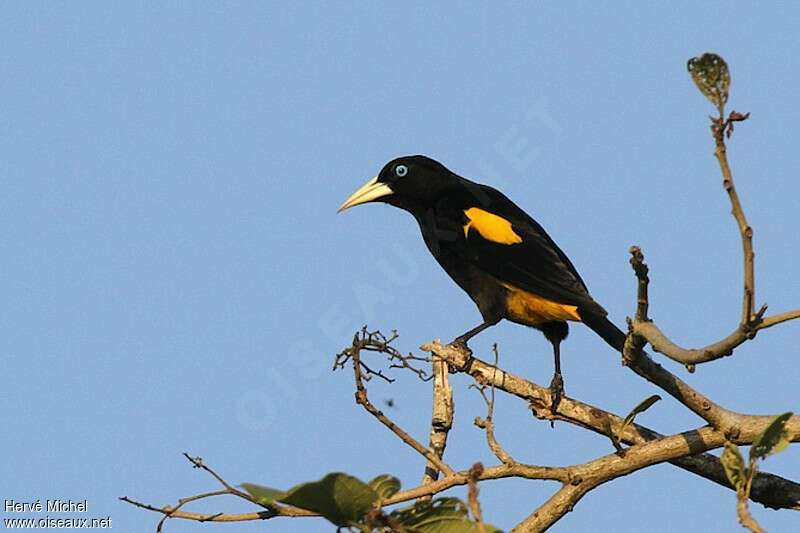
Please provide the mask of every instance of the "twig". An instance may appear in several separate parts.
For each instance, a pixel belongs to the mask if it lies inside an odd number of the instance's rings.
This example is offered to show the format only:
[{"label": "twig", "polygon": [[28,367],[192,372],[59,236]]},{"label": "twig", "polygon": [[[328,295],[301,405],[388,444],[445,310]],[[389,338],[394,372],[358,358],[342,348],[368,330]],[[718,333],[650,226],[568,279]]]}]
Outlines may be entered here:
[{"label": "twig", "polygon": [[[479,481],[512,478],[569,482],[569,473],[566,468],[523,464],[517,463],[509,465],[498,465],[484,468],[477,480]],[[467,485],[470,477],[470,471],[459,471],[450,476],[443,477],[426,485],[422,485],[397,493],[383,502],[384,506],[400,503],[440,493],[453,487]]]},{"label": "twig", "polygon": [[[475,417],[474,424],[478,427],[485,430],[488,445],[493,454],[504,464],[510,465],[516,462],[505,450],[499,443],[494,434],[494,428],[493,417],[495,402],[495,394],[496,388],[494,382],[495,374],[490,387],[491,394],[488,398],[485,393],[486,385],[473,384],[470,387],[477,389],[487,406],[487,415],[484,420],[479,417]],[[493,344],[492,350],[494,357],[494,367],[496,371],[499,360],[499,354],[497,344]]]},{"label": "twig", "polygon": [[[352,345],[336,355],[332,370],[343,369],[351,359],[353,350],[369,351],[381,353],[387,356],[390,363],[389,368],[409,370],[423,381],[430,381],[433,377],[427,374],[425,370],[417,367],[412,364],[418,362],[430,363],[432,359],[425,357],[419,357],[412,354],[402,354],[390,344],[399,337],[394,329],[388,338],[379,331],[370,332],[365,326],[355,334]],[[378,370],[374,370],[365,364],[363,360],[359,360],[363,371],[362,378],[368,382],[374,375],[390,383],[395,381]]]},{"label": "twig", "polygon": [[[477,417],[475,418],[474,423],[476,426],[484,430],[487,438],[487,444],[494,455],[504,464],[511,465],[517,463],[504,448],[500,445],[495,436],[494,431],[494,424],[491,415],[484,419]],[[483,390],[478,388],[482,395],[484,395]]]},{"label": "twig", "polygon": [[732,354],[734,349],[748,340],[752,339],[757,332],[791,320],[800,318],[800,309],[793,310],[770,316],[763,317],[767,306],[762,306],[755,314],[750,326],[746,327],[739,326],[726,337],[703,348],[688,349],[678,346],[667,337],[652,321],[648,322],[634,323],[634,332],[644,338],[650,343],[654,350],[678,362],[689,365],[709,362]]},{"label": "twig", "polygon": [[741,525],[753,533],[763,533],[763,530],[757,522],[752,516],[749,511],[748,504],[748,499],[743,494],[739,494],[737,498],[737,517]]},{"label": "twig", "polygon": [[[184,452],[183,456],[192,464],[193,468],[204,470],[222,485],[224,489],[199,494],[179,499],[176,506],[170,506],[158,507],[135,500],[126,496],[120,497],[120,500],[146,510],[162,513],[162,517],[157,524],[156,533],[162,533],[166,520],[172,518],[178,518],[202,522],[236,522],[256,520],[264,520],[279,516],[293,517],[308,516],[318,516],[318,514],[304,509],[286,505],[266,505],[262,504],[249,494],[238,489],[231,485],[215,471],[203,462],[202,458]],[[185,505],[192,502],[221,495],[232,495],[265,508],[265,511],[237,514],[216,513],[212,514],[204,514],[184,511],[180,509]]]},{"label": "twig", "polygon": [[[243,491],[241,491],[227,483],[224,479],[211,468],[203,462],[202,458],[198,456],[192,456],[184,451],[183,456],[192,464],[193,468],[204,470],[217,480],[224,488],[227,493],[234,495],[259,505],[258,501],[249,494]],[[271,506],[263,506],[268,509],[271,509]]]},{"label": "twig", "polygon": [[340,367],[348,359],[352,360],[352,365],[356,387],[355,398],[356,402],[408,445],[428,460],[437,470],[443,472],[446,476],[454,473],[453,469],[448,465],[430,449],[425,447],[391,420],[381,411],[374,406],[368,398],[363,375],[364,367],[361,361],[361,350],[366,349],[395,355],[400,353],[389,346],[390,342],[396,338],[396,334],[387,340],[380,332],[368,332],[365,327],[360,333],[355,336],[352,345],[337,356],[337,361],[334,368]]},{"label": "twig", "polygon": [[202,522],[237,522],[272,519],[279,516],[288,517],[308,517],[319,516],[319,514],[294,507],[284,506],[275,509],[275,512],[271,511],[262,511],[246,513],[232,514],[223,513],[207,514],[197,513],[179,510],[178,512],[169,506],[159,507],[138,501],[126,496],[118,498],[120,500],[146,510],[168,515],[172,518],[176,518]]},{"label": "twig", "polygon": [[766,329],[784,322],[800,318],[800,308],[795,310],[789,311],[767,317],[762,320],[758,327],[759,330]]},{"label": "twig", "polygon": [[727,120],[723,117],[724,112],[721,108],[719,117],[712,120],[711,130],[715,141],[715,156],[718,160],[723,178],[723,187],[727,192],[731,203],[732,213],[738,226],[742,242],[744,269],[744,289],[741,324],[745,327],[751,323],[754,313],[755,288],[754,277],[754,255],[752,241],[753,231],[748,223],[734,184],[730,167],[726,156],[725,131],[730,138],[734,122],[743,121],[749,118],[749,113],[741,114],[733,111]]},{"label": "twig", "polygon": [[[641,344],[646,341],[652,346],[655,351],[685,365],[694,365],[715,360],[732,354],[734,349],[743,343],[753,338],[758,331],[793,319],[800,318],[800,309],[779,314],[764,318],[767,307],[763,306],[753,314],[748,324],[739,324],[733,332],[724,338],[703,348],[691,349],[682,348],[671,341],[658,327],[654,322],[646,317],[647,302],[648,268],[645,262],[641,249],[635,246],[630,249],[631,257],[631,264],[638,280],[636,317],[630,324],[631,332],[642,339]],[[644,319],[639,317],[643,307],[645,311]]]},{"label": "twig", "polygon": [[477,483],[484,471],[484,467],[482,463],[478,462],[473,465],[469,471],[468,486],[468,502],[474,521],[475,521],[477,533],[485,533],[485,528],[478,498],[478,485]]},{"label": "twig", "polygon": [[[175,512],[179,511],[181,507],[188,503],[202,499],[222,495],[229,494],[228,489],[213,491],[179,499],[177,504],[170,512],[163,515],[156,528],[156,533],[163,533],[163,528],[167,520],[172,517]],[[219,515],[211,515],[213,516],[220,516]]]},{"label": "twig", "polygon": [[638,280],[637,297],[637,308],[635,320],[639,322],[649,322],[648,313],[649,300],[648,302],[649,268],[644,261],[644,257],[639,246],[632,246],[629,251],[631,255],[630,263],[636,274]]}]

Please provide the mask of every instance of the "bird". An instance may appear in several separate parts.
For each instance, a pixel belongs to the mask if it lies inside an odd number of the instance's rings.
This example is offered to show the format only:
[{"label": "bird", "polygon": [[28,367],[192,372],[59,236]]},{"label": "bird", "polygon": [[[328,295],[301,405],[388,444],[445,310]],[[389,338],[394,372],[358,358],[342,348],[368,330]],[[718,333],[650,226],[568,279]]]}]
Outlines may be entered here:
[{"label": "bird", "polygon": [[585,283],[570,260],[538,222],[497,189],[471,181],[451,171],[441,163],[423,154],[398,157],[387,163],[378,174],[350,195],[339,208],[341,212],[358,205],[375,202],[388,204],[410,213],[419,225],[424,242],[440,266],[475,303],[482,317],[481,323],[455,338],[452,343],[470,351],[467,343],[471,338],[504,319],[539,330],[553,346],[554,372],[550,385],[551,411],[555,414],[565,390],[560,361],[560,346],[569,333],[568,322],[583,322],[618,352],[622,351],[626,335],[607,318],[608,312],[592,298]]}]

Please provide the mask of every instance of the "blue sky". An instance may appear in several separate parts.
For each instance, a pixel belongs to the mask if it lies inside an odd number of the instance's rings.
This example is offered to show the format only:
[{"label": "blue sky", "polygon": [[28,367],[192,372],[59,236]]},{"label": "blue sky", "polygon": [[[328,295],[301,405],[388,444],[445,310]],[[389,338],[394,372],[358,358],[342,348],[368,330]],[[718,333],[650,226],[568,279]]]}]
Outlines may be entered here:
[{"label": "blue sky", "polygon": [[[22,500],[57,498],[89,499],[89,516],[112,516],[116,531],[150,531],[158,517],[116,501],[123,494],[162,505],[215,487],[213,480],[188,467],[180,452],[199,454],[231,482],[251,481],[284,488],[338,469],[366,478],[390,471],[412,487],[422,474],[421,460],[353,403],[351,375],[330,372],[333,356],[361,325],[400,331],[399,347],[407,351],[434,337],[449,339],[478,323],[478,311],[427,254],[411,217],[385,206],[365,206],[336,216],[340,202],[391,158],[408,153],[430,154],[464,176],[500,187],[545,226],[578,267],[594,295],[620,325],[634,309],[634,281],[627,261],[630,244],[641,244],[651,267],[651,312],[665,331],[682,344],[701,345],[727,334],[739,320],[741,276],[740,245],[712,151],[706,116],[713,110],[692,85],[684,67],[688,58],[711,49],[728,59],[733,78],[730,108],[753,113],[728,145],[735,178],[755,233],[757,294],[774,312],[800,306],[797,167],[798,7],[789,3],[766,10],[720,3],[653,5],[460,4],[202,3],[17,2],[4,4],[0,138],[0,277],[0,351],[4,373],[0,395],[6,435],[0,442],[0,498]],[[666,464],[620,479],[589,494],[554,530],[675,531],[735,531],[734,494]],[[725,407],[762,414],[798,410],[797,323],[761,333],[733,356],[699,368],[692,376],[670,362],[666,364]],[[657,390],[620,366],[619,357],[587,329],[577,325],[562,350],[567,394],[621,414]],[[610,451],[609,441],[567,425],[532,421],[523,403],[501,395],[496,409],[497,436],[518,460],[540,464],[580,463]],[[552,369],[549,347],[539,333],[504,323],[472,341],[478,355],[498,341],[503,367],[546,385]],[[506,529],[525,517],[556,488],[546,482],[484,483],[481,494],[486,519]],[[473,420],[485,410],[464,376],[455,377],[457,417],[447,456],[455,467],[493,461]],[[372,384],[375,401],[393,398],[392,417],[420,440],[427,440],[429,388],[402,374],[394,385]],[[701,425],[696,417],[667,397],[639,419],[667,434]],[[298,521],[203,526],[213,531],[320,531],[322,522]],[[800,529],[798,515],[752,507],[756,518],[771,532]],[[800,480],[800,452],[793,448],[763,464],[770,471]],[[197,507],[212,512],[247,509],[232,500]],[[171,521],[167,531],[196,531],[197,524]]]}]

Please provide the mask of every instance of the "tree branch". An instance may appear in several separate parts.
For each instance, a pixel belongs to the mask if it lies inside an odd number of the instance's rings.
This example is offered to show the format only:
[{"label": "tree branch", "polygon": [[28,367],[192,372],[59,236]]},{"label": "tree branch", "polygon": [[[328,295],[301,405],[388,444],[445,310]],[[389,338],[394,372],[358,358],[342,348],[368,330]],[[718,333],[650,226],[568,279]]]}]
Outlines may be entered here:
[{"label": "tree branch", "polygon": [[[764,318],[767,307],[763,305],[751,318],[747,324],[741,324],[726,337],[703,348],[688,349],[679,346],[670,340],[646,314],[648,304],[647,287],[649,280],[647,273],[648,269],[640,248],[635,246],[630,249],[631,257],[631,264],[638,280],[636,317],[631,323],[631,332],[648,342],[655,352],[661,353],[673,360],[686,365],[692,365],[712,361],[732,354],[735,348],[754,337],[757,332],[787,321],[800,318],[800,309],[779,314]],[[640,316],[643,307],[646,313]]]},{"label": "tree branch", "polygon": [[[756,421],[768,420],[769,417],[741,414],[724,408],[711,400],[694,389],[679,378],[655,362],[641,349],[636,349],[641,343],[627,341],[623,356],[625,364],[641,376],[660,387],[712,425],[731,437],[735,438],[739,431],[741,426]],[[637,264],[644,264],[644,258],[640,250],[636,246],[632,253],[631,263],[640,282],[637,300],[641,298],[641,287],[647,283],[642,283],[641,274],[642,270],[637,268]],[[800,416],[793,416],[789,423],[795,428],[800,428]],[[760,320],[760,316],[766,308],[762,308],[755,316],[755,320]],[[628,340],[635,339],[637,334],[633,333]]]},{"label": "tree branch", "polygon": [[516,527],[511,531],[516,532],[539,532],[547,529],[567,513],[571,511],[581,498],[593,489],[604,483],[629,474],[655,464],[721,446],[725,440],[721,434],[712,428],[706,427],[635,445],[627,449],[623,456],[613,453],[580,465],[568,467],[572,481],[565,484],[549,499]]},{"label": "tree branch", "polygon": [[[487,406],[487,415],[484,420],[479,417],[475,417],[474,424],[485,431],[488,446],[494,455],[504,464],[510,465],[516,462],[504,448],[498,442],[494,434],[494,429],[493,416],[496,397],[495,392],[496,388],[493,380],[490,387],[490,396],[487,397],[485,390],[487,386],[475,384],[470,386],[477,389]],[[496,372],[499,359],[499,353],[497,344],[493,344],[492,350],[494,357],[494,367]]]},{"label": "tree branch", "polygon": [[764,533],[763,530],[749,512],[747,498],[739,497],[736,506],[738,519],[741,525],[746,528],[752,533]]},{"label": "tree branch", "polygon": [[[144,503],[125,496],[118,498],[122,501],[143,509],[163,514],[157,525],[156,533],[161,533],[166,520],[172,518],[177,518],[201,522],[237,522],[257,520],[265,520],[279,516],[288,517],[303,517],[320,516],[317,514],[307,510],[287,505],[280,505],[276,504],[264,505],[260,503],[248,493],[239,490],[232,486],[217,473],[203,462],[202,458],[183,453],[184,457],[191,463],[194,468],[201,469],[208,473],[222,485],[223,489],[216,491],[204,493],[179,499],[177,506],[169,506],[159,507]],[[265,508],[265,511],[235,514],[218,513],[212,514],[206,514],[184,511],[180,509],[188,503],[220,495],[232,495]]]},{"label": "tree branch", "polygon": [[126,496],[118,498],[120,500],[146,510],[163,514],[171,518],[183,519],[201,522],[240,522],[258,520],[264,520],[280,516],[319,516],[314,513],[302,510],[304,514],[291,514],[275,513],[267,511],[233,514],[220,513],[214,514],[206,514],[176,510],[170,506],[158,507],[135,500]]},{"label": "tree branch", "polygon": [[762,307],[754,316],[756,323],[747,327],[740,326],[723,339],[702,348],[684,348],[671,341],[652,321],[644,322],[634,322],[633,332],[642,337],[652,346],[654,351],[662,354],[677,362],[687,365],[692,365],[712,361],[732,354],[735,348],[752,338],[757,332],[784,322],[800,318],[800,309],[786,312],[762,318],[762,310],[766,311],[766,307]]},{"label": "tree branch", "polygon": [[[432,361],[433,391],[433,402],[429,445],[429,449],[441,460],[446,447],[448,435],[453,423],[454,407],[452,388],[449,381],[449,370],[446,362],[434,357]],[[423,477],[422,484],[426,484],[436,480],[440,471],[432,462],[428,461]]]},{"label": "tree branch", "polygon": [[397,351],[388,344],[397,337],[395,335],[388,339],[379,332],[368,332],[365,328],[355,335],[352,345],[338,355],[336,364],[340,367],[349,359],[352,361],[356,390],[355,396],[356,402],[408,445],[428,460],[435,469],[448,475],[452,475],[454,470],[430,449],[425,447],[390,419],[370,402],[364,382],[363,367],[361,360],[361,351],[365,349],[389,354],[393,358],[404,358]]},{"label": "tree branch", "polygon": [[[622,424],[622,418],[596,407],[564,396],[555,415],[550,412],[551,401],[549,389],[489,364],[452,345],[446,345],[433,341],[420,348],[444,359],[455,368],[462,368],[471,357],[470,374],[479,384],[492,384],[497,388],[529,402],[537,417],[544,419],[555,419],[569,422],[608,437],[612,427]],[[800,484],[769,473],[757,472],[749,498],[768,507],[800,510]],[[674,465],[705,478],[729,489],[736,490],[729,483],[718,458],[710,454],[704,453],[669,461]],[[664,437],[659,433],[635,423],[630,425],[620,437],[626,444],[636,444]]]},{"label": "tree branch", "polygon": [[800,318],[800,309],[764,318],[767,306],[763,305],[757,312],[754,308],[755,295],[753,235],[753,229],[748,223],[734,184],[726,153],[725,137],[731,135],[733,122],[746,120],[750,115],[732,112],[728,119],[724,119],[724,109],[720,108],[720,117],[712,119],[711,131],[715,141],[715,155],[719,163],[723,178],[723,186],[728,194],[731,204],[731,212],[737,224],[742,242],[744,273],[742,314],[740,322],[736,329],[724,338],[701,348],[684,348],[671,341],[647,316],[647,302],[648,268],[638,247],[631,247],[631,263],[638,279],[637,306],[636,318],[631,322],[631,332],[649,342],[654,350],[693,369],[693,365],[712,361],[732,354],[735,348],[754,337],[758,331],[792,319]]},{"label": "tree branch", "polygon": [[726,153],[725,136],[727,130],[729,136],[734,122],[747,120],[749,113],[743,115],[733,111],[727,120],[724,117],[724,109],[720,106],[718,118],[712,120],[711,130],[716,145],[714,154],[718,161],[723,178],[723,187],[727,191],[731,204],[731,211],[738,226],[742,243],[744,270],[744,288],[741,322],[741,326],[747,327],[751,324],[754,313],[755,290],[754,273],[754,254],[752,241],[753,231],[748,223],[734,184]]},{"label": "tree branch", "polygon": [[484,470],[484,466],[480,463],[475,463],[471,468],[469,472],[468,483],[468,502],[476,527],[476,533],[485,533],[485,527],[483,521],[482,513],[478,499],[478,481]]},{"label": "tree branch", "polygon": [[[800,318],[800,310],[795,310],[764,318],[754,327],[746,329],[739,327],[723,339],[702,348],[684,348],[671,341],[652,321],[645,322],[633,321],[632,326],[632,332],[646,340],[652,347],[654,351],[662,354],[675,361],[685,365],[694,365],[712,361],[732,354],[734,349],[751,338],[756,332],[790,320]],[[759,317],[759,312],[754,316]]]}]

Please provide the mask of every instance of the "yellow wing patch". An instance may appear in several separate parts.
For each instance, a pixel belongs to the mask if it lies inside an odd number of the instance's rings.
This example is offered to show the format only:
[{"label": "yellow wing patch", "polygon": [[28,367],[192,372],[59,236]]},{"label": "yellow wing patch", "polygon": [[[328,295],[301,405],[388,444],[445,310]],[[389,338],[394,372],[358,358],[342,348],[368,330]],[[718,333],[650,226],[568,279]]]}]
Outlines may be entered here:
[{"label": "yellow wing patch", "polygon": [[508,284],[501,283],[509,291],[506,298],[506,307],[510,318],[531,325],[552,321],[581,321],[576,306],[557,303],[546,299]]},{"label": "yellow wing patch", "polygon": [[501,244],[509,245],[514,244],[521,243],[522,239],[513,229],[511,223],[507,220],[499,216],[475,207],[464,210],[464,213],[469,220],[469,222],[463,226],[465,238],[467,239],[470,229],[475,229],[484,239]]}]

